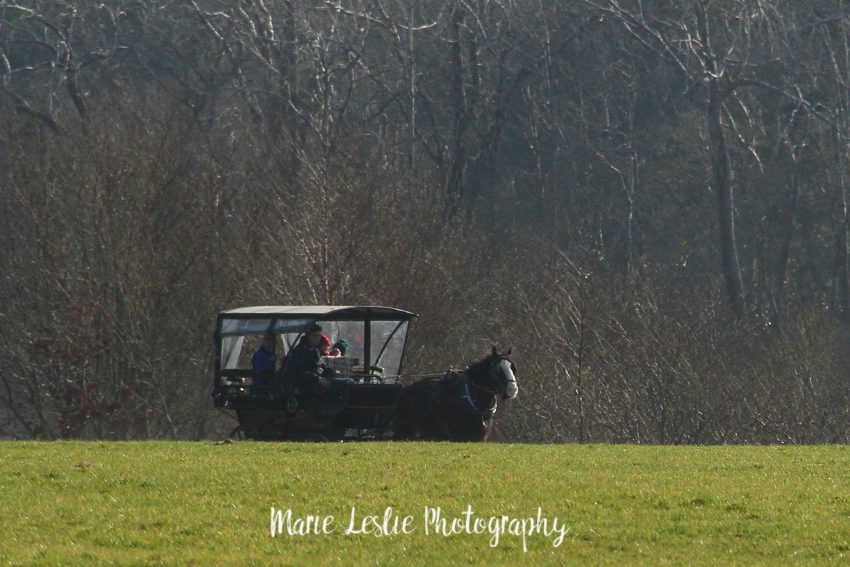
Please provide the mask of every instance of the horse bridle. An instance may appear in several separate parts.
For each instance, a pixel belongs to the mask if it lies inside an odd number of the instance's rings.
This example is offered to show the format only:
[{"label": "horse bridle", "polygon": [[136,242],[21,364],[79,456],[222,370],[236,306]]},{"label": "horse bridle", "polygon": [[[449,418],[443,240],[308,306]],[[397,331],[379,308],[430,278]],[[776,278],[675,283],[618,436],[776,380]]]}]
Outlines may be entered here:
[{"label": "horse bridle", "polygon": [[[496,412],[498,407],[498,399],[500,395],[504,395],[499,389],[493,390],[470,381],[468,377],[465,381],[465,395],[461,397],[466,400],[474,410],[481,414],[483,419],[491,419]],[[471,395],[469,389],[470,384],[474,388],[484,391],[493,396],[493,404],[488,409],[480,409]],[[509,362],[513,370],[513,363],[506,357],[498,357],[491,365],[490,372],[493,368],[498,366],[500,362],[505,361]]]}]

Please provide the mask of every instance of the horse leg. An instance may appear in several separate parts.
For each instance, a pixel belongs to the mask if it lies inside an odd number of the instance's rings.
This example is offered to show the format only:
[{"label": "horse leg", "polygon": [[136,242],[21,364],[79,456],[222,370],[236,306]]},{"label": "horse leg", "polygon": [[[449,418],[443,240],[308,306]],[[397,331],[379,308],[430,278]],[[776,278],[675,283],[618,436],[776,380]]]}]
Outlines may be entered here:
[{"label": "horse leg", "polygon": [[491,429],[489,421],[469,420],[463,419],[453,423],[450,440],[456,442],[481,442],[486,441],[489,436]]},{"label": "horse leg", "polygon": [[493,430],[492,422],[488,420],[488,421],[483,422],[483,428],[484,428],[482,437],[481,437],[480,441],[484,442],[488,441],[489,438]]}]

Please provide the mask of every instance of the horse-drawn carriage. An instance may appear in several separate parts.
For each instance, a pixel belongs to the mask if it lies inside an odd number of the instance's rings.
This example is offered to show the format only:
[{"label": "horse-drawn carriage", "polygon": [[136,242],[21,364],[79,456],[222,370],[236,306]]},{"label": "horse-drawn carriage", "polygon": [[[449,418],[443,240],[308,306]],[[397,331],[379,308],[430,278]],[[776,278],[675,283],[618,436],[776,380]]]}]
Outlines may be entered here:
[{"label": "horse-drawn carriage", "polygon": [[[215,406],[234,411],[240,424],[233,433],[247,438],[268,440],[305,439],[380,438],[390,435],[388,427],[403,387],[398,381],[410,322],[416,315],[400,309],[378,306],[261,306],[230,310],[218,314],[215,336],[215,377],[212,394]],[[290,354],[307,331],[318,323],[331,343],[344,339],[348,347],[343,355],[322,357],[323,367],[331,371],[323,379],[328,391],[323,393],[307,392],[287,376],[286,367]],[[276,368],[269,380],[260,377],[252,366],[252,358],[261,345],[264,335],[275,337]]]},{"label": "horse-drawn carriage", "polygon": [[[215,373],[212,395],[216,407],[234,411],[239,424],[234,430],[234,436],[263,440],[436,439],[467,441],[486,440],[490,433],[498,399],[515,398],[517,391],[515,368],[507,353],[499,354],[494,346],[492,354],[464,369],[435,374],[406,387],[399,381],[410,321],[417,315],[400,309],[380,306],[257,306],[224,311],[218,315],[215,334]],[[321,374],[290,372],[303,349],[319,348],[317,344],[305,347],[306,339],[321,331],[328,345],[342,341],[346,349],[321,356]],[[255,356],[264,349],[272,367],[260,369]]]}]

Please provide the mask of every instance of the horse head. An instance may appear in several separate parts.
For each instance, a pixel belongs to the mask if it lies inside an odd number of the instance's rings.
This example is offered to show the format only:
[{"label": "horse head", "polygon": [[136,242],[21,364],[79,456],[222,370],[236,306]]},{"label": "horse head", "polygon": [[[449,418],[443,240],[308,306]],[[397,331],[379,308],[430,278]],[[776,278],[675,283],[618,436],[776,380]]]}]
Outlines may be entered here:
[{"label": "horse head", "polygon": [[497,347],[493,346],[492,353],[490,357],[491,363],[491,376],[497,383],[503,400],[515,398],[518,392],[516,373],[516,365],[509,359],[513,348],[509,348],[505,353],[499,353]]}]

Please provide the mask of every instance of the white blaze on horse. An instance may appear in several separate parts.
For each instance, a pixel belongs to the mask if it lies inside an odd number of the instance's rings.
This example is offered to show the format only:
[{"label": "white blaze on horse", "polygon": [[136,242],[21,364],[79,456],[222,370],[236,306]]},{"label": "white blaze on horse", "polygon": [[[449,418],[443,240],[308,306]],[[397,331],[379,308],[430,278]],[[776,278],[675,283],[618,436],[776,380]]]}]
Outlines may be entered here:
[{"label": "white blaze on horse", "polygon": [[518,391],[515,364],[510,360],[511,349],[501,355],[495,345],[491,354],[460,372],[451,371],[441,376],[429,377],[407,386],[401,394],[395,413],[393,438],[397,440],[411,440],[486,441],[492,432],[494,416],[498,407],[498,400],[516,398]]}]

